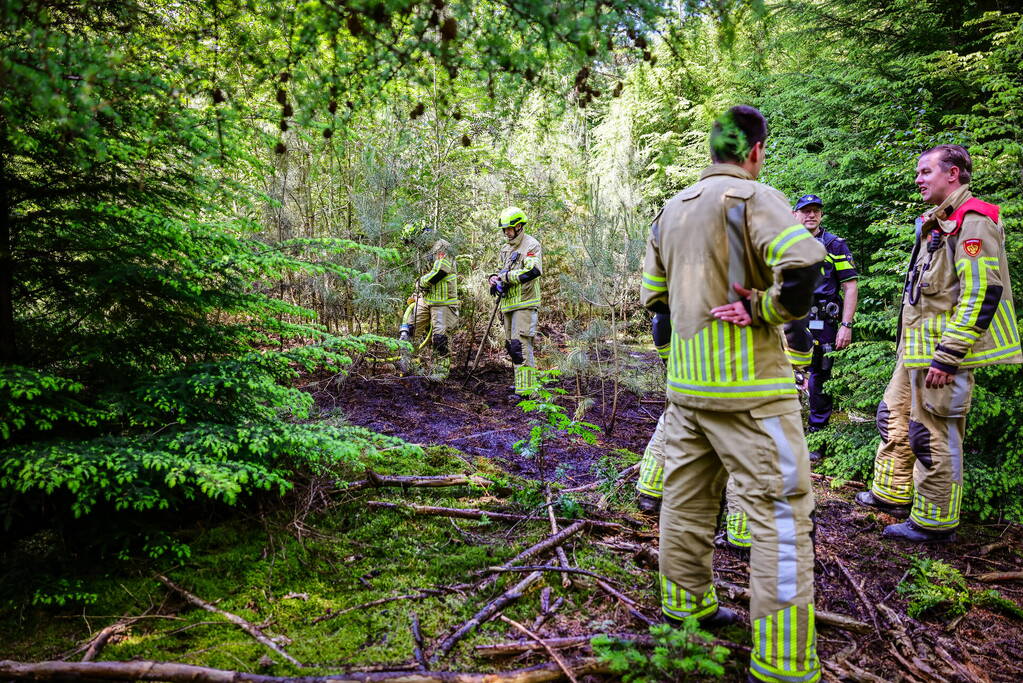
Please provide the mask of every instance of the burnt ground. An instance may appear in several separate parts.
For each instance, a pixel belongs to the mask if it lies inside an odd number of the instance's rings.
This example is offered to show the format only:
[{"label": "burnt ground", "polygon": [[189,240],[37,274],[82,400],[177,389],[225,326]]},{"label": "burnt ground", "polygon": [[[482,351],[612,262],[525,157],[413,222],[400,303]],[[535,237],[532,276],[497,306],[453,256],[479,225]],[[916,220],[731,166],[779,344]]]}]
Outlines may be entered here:
[{"label": "burnt ground", "polygon": [[[1023,601],[1023,585],[1016,578],[982,583],[976,575],[991,572],[1020,572],[1023,566],[1019,526],[963,524],[957,543],[941,546],[915,547],[880,539],[881,530],[896,519],[855,506],[851,498],[859,489],[854,481],[836,489],[817,478],[816,608],[849,616],[871,625],[866,634],[819,624],[818,650],[825,663],[824,680],[893,681],[1023,681],[1023,635],[1019,619],[975,605],[964,618],[954,619],[932,612],[915,619],[908,617],[906,597],[897,591],[915,555],[941,559],[964,573],[972,590],[996,589],[1019,606]],[[486,365],[464,389],[460,371],[440,384],[421,377],[396,377],[385,368],[359,367],[341,385],[321,386],[316,400],[323,410],[342,410],[348,422],[419,444],[447,444],[469,455],[489,457],[513,474],[535,477],[535,465],[516,454],[511,445],[528,431],[528,420],[509,396],[510,366]],[[640,396],[626,392],[621,397],[614,431],[601,434],[595,446],[576,443],[555,445],[550,456],[563,468],[562,484],[573,486],[594,481],[593,464],[610,449],[625,448],[641,454],[661,408],[659,391]],[[717,578],[747,586],[749,557],[724,548],[714,555]],[[605,427],[610,409],[609,396],[602,410],[600,386],[590,384],[580,393],[598,397],[584,418]],[[562,385],[570,394],[559,399],[571,415],[577,403],[575,381],[567,378]],[[723,602],[736,608],[748,624],[748,604],[721,592]],[[654,596],[632,594],[652,617],[658,612]],[[560,623],[555,636],[586,632],[585,625]],[[728,634],[748,646],[748,637],[735,631]],[[729,670],[737,681],[742,673]]]}]

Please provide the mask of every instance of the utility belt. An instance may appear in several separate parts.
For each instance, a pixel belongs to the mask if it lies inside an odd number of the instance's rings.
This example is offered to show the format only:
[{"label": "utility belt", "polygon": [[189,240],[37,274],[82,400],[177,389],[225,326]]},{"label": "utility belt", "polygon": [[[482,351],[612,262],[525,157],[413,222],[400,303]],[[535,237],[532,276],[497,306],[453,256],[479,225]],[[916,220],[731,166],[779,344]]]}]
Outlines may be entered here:
[{"label": "utility belt", "polygon": [[836,326],[839,321],[840,307],[837,301],[821,298],[813,300],[808,317],[808,327],[811,331],[816,330],[823,330],[826,322]]}]

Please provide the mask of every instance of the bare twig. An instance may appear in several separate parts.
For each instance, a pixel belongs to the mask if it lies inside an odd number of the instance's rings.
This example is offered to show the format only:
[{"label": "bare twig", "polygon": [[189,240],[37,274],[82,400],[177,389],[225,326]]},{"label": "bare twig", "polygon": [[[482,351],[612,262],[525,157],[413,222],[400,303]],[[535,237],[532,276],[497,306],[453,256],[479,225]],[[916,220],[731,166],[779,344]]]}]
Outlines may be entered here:
[{"label": "bare twig", "polygon": [[543,625],[565,602],[565,597],[558,597],[548,608],[543,610],[541,614],[536,618],[531,626],[531,630],[535,632],[539,630]]},{"label": "bare twig", "polygon": [[657,622],[639,611],[637,603],[615,589],[604,580],[599,578],[595,581],[601,589],[621,602],[625,605],[631,615],[648,625],[656,624]]},{"label": "bare twig", "polygon": [[314,619],[309,623],[313,624],[318,623],[341,615],[346,613],[396,601],[412,599],[421,599],[440,595],[452,592],[458,592],[470,587],[468,584],[459,584],[454,586],[446,587],[442,589],[426,589],[414,594],[407,594],[378,599],[336,611],[330,611]]},{"label": "bare twig", "polygon": [[840,569],[845,576],[848,582],[857,594],[871,618],[875,628],[875,631],[880,637],[881,633],[877,615],[872,602],[868,600],[861,587],[847,568],[838,557],[834,555],[830,555],[830,557]]},{"label": "bare twig", "polygon": [[[518,563],[540,554],[553,547],[558,546],[585,527],[587,523],[581,520],[546,538],[521,552],[500,567],[503,569],[509,569]],[[497,581],[498,576],[495,574],[485,579],[477,585],[477,590],[481,592]]]},{"label": "bare twig", "polygon": [[970,576],[970,578],[983,582],[1018,581],[1023,579],[1023,572],[1018,571],[1016,572],[994,572]]},{"label": "bare twig", "polygon": [[[848,616],[824,610],[815,609],[814,615],[816,622],[858,633],[867,633],[871,632],[871,625]],[[742,599],[746,601],[750,599],[750,589],[719,579],[714,584],[728,592],[733,599]]]},{"label": "bare twig", "polygon": [[303,664],[289,654],[280,646],[264,634],[254,625],[242,618],[232,613],[222,610],[207,602],[174,583],[161,574],[155,578],[169,588],[185,597],[189,602],[210,612],[220,615],[244,630],[258,642],[279,655],[294,666],[301,668]]},{"label": "bare twig", "polygon": [[414,644],[413,655],[419,666],[419,670],[426,671],[428,668],[428,664],[423,653],[423,639],[417,614],[414,612],[410,614],[411,622],[411,630]]},{"label": "bare twig", "polygon": [[519,623],[509,618],[504,615],[500,615],[501,620],[511,625],[536,642],[543,646],[548,654],[562,670],[572,683],[578,683],[572,672],[552,648],[546,646],[542,639]]},{"label": "bare twig", "polygon": [[480,625],[491,618],[508,604],[520,598],[531,585],[542,578],[542,572],[536,571],[530,574],[497,598],[487,604],[472,617],[441,642],[431,658],[432,663],[447,655],[454,646],[460,639]]},{"label": "bare twig", "polygon": [[121,620],[104,628],[96,634],[88,644],[81,661],[86,662],[93,661],[107,643],[112,636],[123,634],[129,626],[137,621],[138,617],[129,617]]},{"label": "bare twig", "polygon": [[[561,493],[568,493],[590,491],[595,490],[600,486],[602,482],[598,481],[592,483],[577,487],[562,489]],[[612,483],[615,484],[635,473],[639,471],[639,463],[630,466],[621,471]]]},{"label": "bare twig", "polygon": [[[550,522],[552,534],[557,534],[559,530],[555,514],[553,508],[550,489],[548,488],[546,496],[548,517]],[[571,567],[564,549],[561,545],[557,545],[554,549],[561,567],[567,569]],[[571,580],[567,573],[562,575],[562,587],[567,588],[571,586]]]},{"label": "bare twig", "polygon": [[465,485],[488,487],[493,485],[493,481],[474,475],[467,475],[457,474],[433,476],[397,476],[381,475],[367,468],[366,473],[367,479],[349,483],[341,491],[354,491],[368,488],[391,487],[443,487]]},{"label": "bare twig", "polygon": [[[372,509],[395,509],[406,510],[418,515],[431,516],[443,516],[468,519],[481,519],[486,518],[505,521],[541,520],[545,518],[541,517],[487,511],[474,509],[464,509],[392,503],[380,501],[367,501],[366,505]],[[633,534],[633,530],[619,523],[594,520],[582,520],[595,529]],[[576,521],[561,518],[556,518],[562,522]]]},{"label": "bare twig", "polygon": [[[584,635],[543,639],[543,648],[562,649],[574,647],[589,647],[591,639],[598,635],[607,635],[612,638],[634,642],[639,645],[652,646],[655,642],[651,636],[645,634],[629,633],[620,633],[604,634],[593,633]],[[541,644],[531,641],[517,641],[502,643],[476,646],[473,651],[480,656],[504,656],[515,655],[541,649]],[[749,653],[751,648],[734,642],[715,639],[710,644],[726,647],[735,652]]]}]

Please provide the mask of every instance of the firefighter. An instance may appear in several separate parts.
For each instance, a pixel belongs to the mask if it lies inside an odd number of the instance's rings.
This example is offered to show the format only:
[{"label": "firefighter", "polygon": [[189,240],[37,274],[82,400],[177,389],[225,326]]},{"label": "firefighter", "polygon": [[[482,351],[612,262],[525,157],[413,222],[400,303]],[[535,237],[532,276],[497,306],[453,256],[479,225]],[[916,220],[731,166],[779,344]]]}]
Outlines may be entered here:
[{"label": "firefighter", "polygon": [[969,188],[973,163],[965,147],[945,143],[924,152],[918,159],[916,181],[924,202],[934,206],[916,221],[916,238],[908,268],[902,302],[896,368],[875,415],[882,442],[877,451],[871,489],[856,495],[857,504],[878,508],[910,519],[884,528],[884,537],[914,542],[950,542],[959,523],[963,478],[963,440],[974,380],[974,367],[1023,362],[1013,303],[999,207],[974,198]]},{"label": "firefighter", "polygon": [[665,446],[664,487],[660,519],[660,580],[662,612],[669,623],[693,616],[709,629],[736,621],[736,613],[719,605],[712,581],[713,535],[722,489],[730,475],[737,505],[747,516],[751,540],[751,617],[753,632],[750,677],[764,682],[815,681],[821,678],[814,623],[813,498],[808,457],[796,389],[782,341],[782,323],[807,315],[825,254],[823,246],[793,220],[787,198],[771,187],[755,182],[764,160],[767,125],[759,110],[737,105],[717,119],[710,134],[711,163],[698,181],[670,199],[652,223],[645,259],[641,301],[650,311],[670,314],[672,332],[667,371],[667,405],[664,417]]},{"label": "firefighter", "polygon": [[[853,323],[858,297],[857,273],[851,251],[844,240],[822,228],[823,202],[817,195],[808,194],[800,197],[795,204],[793,215],[825,248],[827,253],[821,278],[814,293],[814,299],[808,318],[786,324],[786,331],[792,326],[806,326],[813,338],[812,358],[804,375],[809,404],[808,433],[819,431],[826,427],[833,411],[833,398],[824,391],[824,385],[830,378],[834,360],[831,353],[846,347],[851,343]],[[825,454],[823,447],[810,452],[810,461],[819,461]]]},{"label": "firefighter", "polygon": [[514,393],[520,396],[529,396],[538,388],[533,343],[537,327],[538,310],[540,305],[540,286],[539,279],[542,274],[542,249],[540,243],[532,236],[523,232],[527,221],[524,213],[520,208],[512,206],[501,212],[498,225],[506,240],[499,253],[498,272],[489,276],[491,295],[500,296],[506,340],[506,349],[514,367]]},{"label": "firefighter", "polygon": [[[664,435],[663,428],[663,413],[658,420],[653,434],[647,445],[640,463],[640,469],[637,484],[637,505],[642,512],[652,515],[659,514],[663,488]],[[670,340],[670,317],[665,313],[654,313],[652,320],[652,335],[655,348],[663,363],[667,363]]]},{"label": "firefighter", "polygon": [[[457,265],[449,243],[442,239],[436,239],[428,251],[433,266],[416,280],[416,294],[409,298],[400,329],[399,338],[404,341],[413,341],[417,331],[432,332],[433,379],[446,379],[450,369],[449,335],[458,322]],[[429,238],[433,230],[421,233]]]}]

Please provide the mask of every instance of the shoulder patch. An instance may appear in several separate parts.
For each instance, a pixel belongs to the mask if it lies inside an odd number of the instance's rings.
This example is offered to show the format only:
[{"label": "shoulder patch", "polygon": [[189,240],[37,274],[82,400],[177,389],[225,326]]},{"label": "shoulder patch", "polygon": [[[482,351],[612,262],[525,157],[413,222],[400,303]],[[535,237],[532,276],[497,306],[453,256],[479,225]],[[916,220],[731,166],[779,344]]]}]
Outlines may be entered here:
[{"label": "shoulder patch", "polygon": [[751,185],[744,187],[730,187],[725,192],[725,196],[740,199],[747,200],[755,194],[755,187]]},{"label": "shoulder patch", "polygon": [[682,201],[687,201],[699,197],[703,190],[702,185],[698,184],[682,190],[677,196]]},{"label": "shoulder patch", "polygon": [[968,239],[963,242],[963,248],[967,255],[971,257],[975,257],[980,253],[982,246],[982,239]]}]

